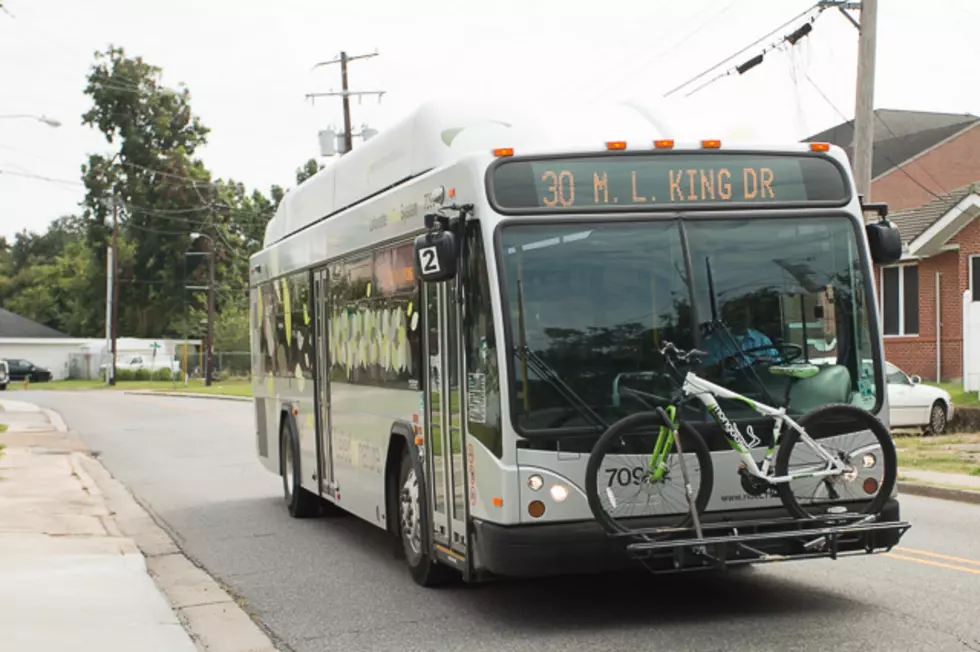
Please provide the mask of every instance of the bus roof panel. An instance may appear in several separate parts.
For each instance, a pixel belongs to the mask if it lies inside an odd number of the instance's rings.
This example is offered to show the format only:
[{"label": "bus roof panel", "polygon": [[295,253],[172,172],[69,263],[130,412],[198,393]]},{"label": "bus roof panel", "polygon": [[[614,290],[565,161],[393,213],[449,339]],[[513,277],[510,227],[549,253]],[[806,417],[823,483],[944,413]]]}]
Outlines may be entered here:
[{"label": "bus roof panel", "polygon": [[609,139],[653,139],[672,136],[663,118],[648,108],[633,105],[591,106],[575,107],[564,105],[547,108],[535,104],[534,108],[432,102],[422,105],[404,119],[348,153],[331,161],[323,170],[287,193],[266,229],[265,247],[321,219],[427,171],[451,164],[469,154],[501,147],[515,147],[522,153],[591,146]]}]

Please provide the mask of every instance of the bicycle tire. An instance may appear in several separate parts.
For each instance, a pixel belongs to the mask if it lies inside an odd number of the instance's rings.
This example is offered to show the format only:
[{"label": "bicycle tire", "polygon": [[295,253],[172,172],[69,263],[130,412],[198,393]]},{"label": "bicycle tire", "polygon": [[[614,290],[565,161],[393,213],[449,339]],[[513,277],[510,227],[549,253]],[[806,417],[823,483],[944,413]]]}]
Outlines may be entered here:
[{"label": "bicycle tire", "polygon": [[[875,495],[858,513],[865,514],[879,513],[892,494],[897,478],[897,455],[893,440],[884,424],[872,413],[849,404],[830,404],[811,411],[797,421],[812,439],[820,444],[821,430],[832,430],[841,423],[855,423],[856,427],[846,429],[845,433],[869,430],[880,445],[882,476]],[[837,506],[839,501],[827,502],[810,510],[804,509],[792,491],[791,482],[776,484],[779,497],[790,514],[799,519],[811,519],[829,513],[828,509]],[[780,444],[775,463],[776,476],[788,476],[789,458],[800,437],[796,430],[791,429]],[[852,499],[856,502],[863,498],[859,496]]]},{"label": "bicycle tire", "polygon": [[[632,528],[615,519],[603,508],[599,494],[598,475],[604,459],[614,448],[620,437],[628,434],[629,430],[642,426],[666,426],[659,413],[650,411],[633,414],[618,421],[608,428],[595,445],[590,455],[586,470],[586,492],[590,508],[594,516],[606,531],[612,534],[628,533],[640,529],[649,529],[649,525]],[[713,471],[710,452],[702,437],[686,422],[680,420],[678,432],[685,454],[694,453],[698,462],[701,481],[698,486],[695,501],[696,508],[699,514],[703,513],[710,498],[713,484]],[[657,527],[689,527],[693,521],[689,509],[681,514],[673,514],[674,519],[662,516],[657,518]],[[648,539],[654,539],[659,537],[645,534]]]}]

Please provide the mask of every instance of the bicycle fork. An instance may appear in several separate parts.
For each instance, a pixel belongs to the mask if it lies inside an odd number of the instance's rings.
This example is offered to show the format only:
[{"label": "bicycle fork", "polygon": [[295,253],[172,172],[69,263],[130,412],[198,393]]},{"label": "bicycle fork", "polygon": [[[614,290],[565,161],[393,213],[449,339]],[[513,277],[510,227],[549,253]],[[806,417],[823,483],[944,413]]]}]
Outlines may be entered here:
[{"label": "bicycle fork", "polygon": [[695,499],[690,482],[689,475],[677,426],[674,422],[661,407],[657,407],[657,412],[671,430],[678,452],[681,471],[685,487],[685,492],[696,535],[698,539],[703,539],[703,534]]}]

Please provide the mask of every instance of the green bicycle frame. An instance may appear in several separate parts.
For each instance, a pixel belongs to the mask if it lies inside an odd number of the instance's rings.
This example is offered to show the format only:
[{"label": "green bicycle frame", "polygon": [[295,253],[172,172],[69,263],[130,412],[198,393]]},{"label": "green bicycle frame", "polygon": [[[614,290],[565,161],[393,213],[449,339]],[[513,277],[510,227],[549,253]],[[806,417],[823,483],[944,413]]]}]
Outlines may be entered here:
[{"label": "green bicycle frame", "polygon": [[[662,479],[667,470],[666,458],[673,447],[674,429],[668,426],[661,426],[659,430],[659,434],[649,465],[650,479],[655,482]],[[664,410],[671,422],[676,426],[676,406],[670,404]]]}]

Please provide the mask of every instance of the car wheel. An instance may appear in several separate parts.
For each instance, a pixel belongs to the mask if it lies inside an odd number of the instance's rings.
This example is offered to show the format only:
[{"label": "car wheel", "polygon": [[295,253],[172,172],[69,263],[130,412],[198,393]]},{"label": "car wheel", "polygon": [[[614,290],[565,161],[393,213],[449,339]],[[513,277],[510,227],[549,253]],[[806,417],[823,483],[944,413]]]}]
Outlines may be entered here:
[{"label": "car wheel", "polygon": [[940,435],[945,432],[947,425],[947,412],[946,407],[942,401],[936,401],[933,405],[930,411],[929,422],[925,429],[925,433],[931,435]]}]

